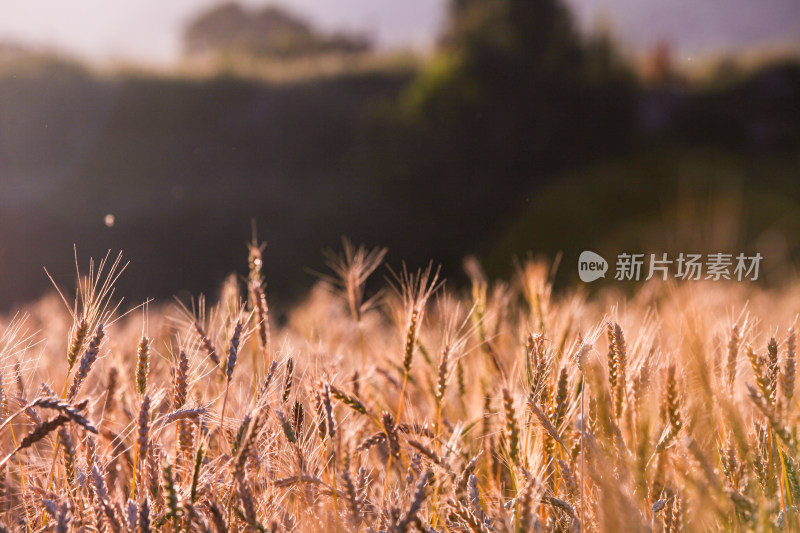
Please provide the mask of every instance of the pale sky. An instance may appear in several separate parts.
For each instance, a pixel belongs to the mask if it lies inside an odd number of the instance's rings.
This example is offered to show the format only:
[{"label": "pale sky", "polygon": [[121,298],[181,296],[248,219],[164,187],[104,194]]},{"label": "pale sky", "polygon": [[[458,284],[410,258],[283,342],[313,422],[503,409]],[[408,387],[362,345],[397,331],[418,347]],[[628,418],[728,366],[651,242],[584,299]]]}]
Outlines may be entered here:
[{"label": "pale sky", "polygon": [[[221,0],[0,0],[0,41],[49,47],[94,60],[125,59],[166,62],[176,59],[180,53],[180,32],[186,21],[201,10],[220,4]],[[364,31],[376,37],[382,46],[423,48],[431,45],[443,20],[446,3],[442,0],[283,0],[276,2],[239,0],[244,5],[259,6],[277,3],[310,20],[323,29]]]},{"label": "pale sky", "polygon": [[[0,0],[0,40],[51,48],[93,60],[121,59],[139,61],[172,62],[180,56],[180,28],[196,13],[222,0]],[[601,19],[609,23],[623,43],[637,47],[650,45],[664,38],[686,52],[718,51],[756,44],[800,43],[800,0],[569,0],[584,27],[594,25]],[[432,44],[444,20],[447,0],[278,0],[281,4],[328,30],[339,29],[363,31],[376,37],[381,46],[424,48]],[[245,4],[257,6],[271,3],[263,0],[241,0]]]}]

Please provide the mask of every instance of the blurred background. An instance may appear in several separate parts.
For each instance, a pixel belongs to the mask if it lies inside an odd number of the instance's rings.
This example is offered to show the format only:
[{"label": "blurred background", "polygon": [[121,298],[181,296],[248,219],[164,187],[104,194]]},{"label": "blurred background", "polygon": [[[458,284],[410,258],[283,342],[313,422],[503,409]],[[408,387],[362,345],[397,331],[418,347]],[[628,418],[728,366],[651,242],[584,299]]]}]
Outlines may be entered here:
[{"label": "blurred background", "polygon": [[794,0],[404,0],[305,0],[218,2],[211,0],[0,0],[0,307],[8,308],[50,289],[42,265],[61,283],[71,284],[74,243],[81,261],[121,248],[133,262],[120,282],[119,293],[135,300],[212,290],[232,270],[244,271],[252,221],[266,242],[265,265],[270,300],[281,304],[301,296],[315,278],[308,270],[324,270],[322,249],[339,247],[341,237],[390,248],[389,263],[419,266],[432,259],[443,264],[445,275],[458,284],[463,257],[476,254],[490,275],[508,275],[518,257],[562,257],[557,283],[575,283],[577,255],[588,248],[611,258],[621,252],[760,252],[765,283],[793,276],[800,251],[800,3]]}]

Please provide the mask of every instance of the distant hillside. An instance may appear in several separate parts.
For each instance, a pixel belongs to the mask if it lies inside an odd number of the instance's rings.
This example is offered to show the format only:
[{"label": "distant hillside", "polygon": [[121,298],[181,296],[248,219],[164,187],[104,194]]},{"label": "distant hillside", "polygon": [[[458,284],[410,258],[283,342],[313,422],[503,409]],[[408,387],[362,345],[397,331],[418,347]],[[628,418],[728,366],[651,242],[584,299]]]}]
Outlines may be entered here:
[{"label": "distant hillside", "polygon": [[[0,222],[5,231],[0,246],[0,308],[34,297],[49,286],[41,267],[45,265],[60,281],[71,283],[72,244],[83,258],[122,248],[133,263],[119,285],[119,292],[137,300],[150,296],[167,298],[177,290],[195,293],[220,281],[232,267],[226,258],[242,254],[254,218],[261,238],[266,241],[265,270],[272,302],[293,298],[308,285],[308,269],[323,269],[320,250],[337,245],[343,234],[368,245],[388,245],[391,265],[403,257],[414,268],[432,259],[444,262],[446,278],[457,280],[463,255],[474,251],[488,256],[487,268],[501,271],[511,254],[564,251],[617,234],[618,228],[649,228],[656,235],[663,197],[683,166],[696,170],[687,174],[746,180],[746,198],[767,206],[784,199],[780,212],[758,209],[757,229],[797,230],[798,173],[800,66],[776,66],[722,86],[637,90],[634,143],[607,163],[608,154],[580,158],[573,141],[541,147],[577,161],[551,172],[528,166],[520,169],[520,182],[502,182],[505,160],[489,157],[469,163],[486,170],[464,178],[462,158],[476,157],[477,151],[448,154],[454,166],[441,167],[448,173],[408,177],[408,168],[419,168],[437,153],[415,139],[398,140],[405,130],[392,130],[394,122],[380,122],[417,73],[411,70],[383,69],[278,83],[227,76],[199,79],[132,74],[96,75],[67,63],[41,57],[27,64],[16,56],[13,71],[0,69]],[[800,246],[787,241],[787,253],[800,257]],[[625,177],[638,186],[622,187],[614,176]],[[498,146],[507,141],[507,130],[497,130]],[[651,177],[665,186],[657,190],[646,185]],[[113,226],[106,226],[106,214],[114,215]]]},{"label": "distant hillside", "polygon": [[[68,64],[56,64],[0,76],[0,226],[10,229],[0,243],[0,307],[34,296],[49,285],[41,269],[44,264],[60,278],[69,276],[73,242],[83,258],[121,247],[134,262],[120,285],[131,297],[166,296],[175,289],[196,291],[220,281],[231,265],[221,258],[242,251],[250,233],[251,218],[258,222],[259,236],[267,241],[266,268],[274,297],[292,295],[295,286],[308,285],[304,268],[321,262],[320,249],[338,243],[341,235],[375,241],[389,217],[384,200],[376,200],[379,183],[366,183],[353,171],[362,144],[364,118],[373,102],[394,97],[412,74],[406,71],[383,71],[293,83],[276,84],[224,77],[200,81],[184,79],[128,76],[96,77]],[[146,277],[156,281],[146,285],[154,293],[140,294],[138,282]],[[108,229],[103,219],[108,212],[115,216],[115,226]]]}]

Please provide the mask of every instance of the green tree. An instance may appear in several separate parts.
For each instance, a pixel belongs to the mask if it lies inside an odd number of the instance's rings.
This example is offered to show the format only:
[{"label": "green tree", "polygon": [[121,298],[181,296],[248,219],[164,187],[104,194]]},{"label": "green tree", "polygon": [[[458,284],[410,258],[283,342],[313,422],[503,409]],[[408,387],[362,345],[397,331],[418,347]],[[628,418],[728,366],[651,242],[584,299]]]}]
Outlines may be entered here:
[{"label": "green tree", "polygon": [[190,55],[234,56],[238,55],[276,59],[282,59],[315,56],[326,54],[357,54],[370,50],[372,44],[363,36],[340,34],[327,35],[320,32],[304,19],[277,6],[268,6],[258,10],[248,9],[235,2],[226,2],[201,13],[188,24],[184,31],[183,38],[185,52]]},{"label": "green tree", "polygon": [[378,165],[387,165],[394,180],[392,194],[419,208],[420,216],[433,208],[442,223],[465,222],[464,213],[468,211],[491,216],[504,212],[534,185],[565,167],[606,155],[625,145],[631,137],[634,113],[634,80],[618,59],[608,38],[582,38],[574,28],[569,10],[558,0],[452,0],[449,19],[437,57],[423,70],[404,93],[400,101],[385,109],[375,135]]}]

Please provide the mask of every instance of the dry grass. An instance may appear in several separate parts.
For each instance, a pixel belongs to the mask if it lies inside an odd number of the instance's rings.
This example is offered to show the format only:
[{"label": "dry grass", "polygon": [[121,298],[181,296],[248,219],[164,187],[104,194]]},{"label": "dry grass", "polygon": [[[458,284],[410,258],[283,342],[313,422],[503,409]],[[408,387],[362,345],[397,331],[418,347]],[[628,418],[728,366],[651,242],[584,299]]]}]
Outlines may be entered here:
[{"label": "dry grass", "polygon": [[187,305],[138,308],[122,316],[112,289],[123,264],[106,260],[79,279],[77,295],[66,314],[58,297],[46,297],[6,323],[1,341],[0,517],[8,531],[520,531],[765,531],[798,529],[797,435],[800,407],[793,392],[796,369],[794,312],[800,285],[790,283],[773,292],[745,284],[646,284],[626,299],[608,289],[589,298],[578,290],[552,294],[545,265],[528,263],[509,282],[488,282],[475,261],[467,265],[474,287],[462,294],[444,289],[432,268],[390,276],[395,290],[368,295],[363,285],[384,256],[346,243],[344,255],[330,255],[333,277],[323,279],[281,325],[270,321],[260,245],[250,244],[250,275],[243,284],[231,277],[213,308],[201,298]]}]

